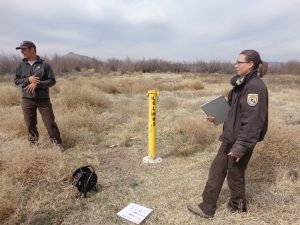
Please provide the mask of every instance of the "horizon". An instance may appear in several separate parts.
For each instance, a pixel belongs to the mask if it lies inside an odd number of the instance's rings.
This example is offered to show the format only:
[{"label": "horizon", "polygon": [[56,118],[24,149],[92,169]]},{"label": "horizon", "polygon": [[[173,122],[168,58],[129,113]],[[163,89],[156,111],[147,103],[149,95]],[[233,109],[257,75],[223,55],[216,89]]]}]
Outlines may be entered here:
[{"label": "horizon", "polygon": [[[49,54],[43,55],[37,53],[37,55],[41,57],[42,58],[46,58],[51,59],[56,56],[61,57],[65,57],[71,54],[74,54],[75,56],[87,58],[91,59],[95,59],[99,61],[107,61],[111,59],[114,59],[123,61],[128,59],[133,61],[133,62],[145,60],[161,60],[166,62],[175,63],[187,63],[187,64],[191,63],[202,62],[209,63],[213,62],[224,63],[230,63],[234,64],[235,60],[230,61],[228,60],[220,60],[216,59],[208,60],[203,59],[199,60],[172,60],[161,58],[136,58],[134,59],[127,56],[123,58],[112,57],[110,58],[102,58],[85,55],[77,54],[76,52],[70,51],[69,53],[63,54],[54,53],[50,55]],[[299,60],[295,59],[289,59],[291,60],[283,61],[264,61],[270,64],[276,64],[292,62],[300,62]],[[21,54],[12,54],[14,53],[8,54],[2,54],[4,53],[0,54],[0,57],[17,57],[21,59],[23,58]]]}]

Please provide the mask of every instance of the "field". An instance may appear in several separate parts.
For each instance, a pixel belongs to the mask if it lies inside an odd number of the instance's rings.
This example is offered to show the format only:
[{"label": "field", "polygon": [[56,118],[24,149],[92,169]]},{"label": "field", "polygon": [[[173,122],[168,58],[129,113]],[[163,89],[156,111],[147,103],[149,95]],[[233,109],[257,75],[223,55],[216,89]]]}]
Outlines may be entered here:
[{"label": "field", "polygon": [[[225,182],[219,199],[218,208],[214,220],[204,220],[189,213],[186,208],[188,203],[200,203],[202,191],[207,178],[209,167],[219,147],[218,138],[222,130],[221,126],[216,127],[208,123],[199,106],[203,103],[220,94],[227,95],[231,87],[229,83],[230,76],[218,74],[213,75],[201,74],[154,74],[111,74],[107,75],[74,73],[57,78],[57,84],[50,91],[57,122],[67,149],[63,154],[56,147],[51,145],[40,117],[38,123],[41,139],[39,147],[29,148],[20,103],[20,90],[13,86],[12,77],[2,77],[0,84],[0,157],[0,224],[68,224],[73,225],[86,224],[94,225],[132,224],[117,216],[117,212],[132,202],[151,208],[153,211],[143,224],[147,225],[246,224],[260,225],[267,224],[300,224],[300,182],[298,177],[300,166],[299,142],[300,124],[300,76],[284,75],[267,75],[264,80],[269,89],[270,102],[269,129],[265,140],[257,145],[248,167],[246,176],[247,182],[246,189],[249,202],[249,212],[245,214],[231,213],[227,210],[226,205],[229,198],[229,190]],[[160,93],[157,116],[157,155],[163,158],[163,162],[155,165],[142,164],[142,158],[147,155],[147,120],[148,104],[147,93],[148,89],[158,89]],[[78,198],[76,188],[70,184],[70,177],[77,167],[90,164],[95,167],[98,178],[98,193],[89,193],[88,199]]]}]

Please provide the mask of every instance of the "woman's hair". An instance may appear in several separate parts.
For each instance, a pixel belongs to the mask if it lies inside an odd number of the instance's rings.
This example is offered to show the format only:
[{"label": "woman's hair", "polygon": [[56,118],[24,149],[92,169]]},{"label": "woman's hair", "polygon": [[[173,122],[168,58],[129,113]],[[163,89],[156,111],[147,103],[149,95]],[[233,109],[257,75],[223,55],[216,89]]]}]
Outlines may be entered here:
[{"label": "woman's hair", "polygon": [[245,55],[246,60],[247,62],[251,62],[251,60],[254,64],[254,70],[257,70],[259,76],[262,77],[267,73],[268,67],[268,63],[262,61],[260,55],[257,51],[253,50],[245,50],[240,53],[240,54]]}]

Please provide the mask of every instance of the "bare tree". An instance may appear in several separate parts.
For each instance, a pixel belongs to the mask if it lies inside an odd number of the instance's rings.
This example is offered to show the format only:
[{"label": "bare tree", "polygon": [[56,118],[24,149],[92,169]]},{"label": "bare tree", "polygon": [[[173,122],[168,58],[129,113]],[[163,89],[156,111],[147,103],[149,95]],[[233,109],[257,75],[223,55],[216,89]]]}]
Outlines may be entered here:
[{"label": "bare tree", "polygon": [[[77,55],[73,53],[70,53],[64,56],[60,56],[56,54],[49,58],[43,57],[50,61],[56,74],[62,74],[72,72],[92,71],[100,73],[119,72],[122,74],[126,73],[139,72],[146,73],[159,72],[163,73],[167,72],[180,73],[184,72],[201,73],[213,73],[234,74],[234,64],[230,62],[212,61],[208,62],[204,61],[186,62],[175,62],[159,59],[147,59],[133,60],[128,57],[124,59],[111,58],[104,61],[94,58],[89,58],[91,57]],[[269,73],[274,74],[300,74],[300,61],[292,60],[285,63],[270,63],[269,69]],[[21,57],[14,55],[0,55],[0,74],[11,74],[15,73],[16,66],[21,59]]]}]

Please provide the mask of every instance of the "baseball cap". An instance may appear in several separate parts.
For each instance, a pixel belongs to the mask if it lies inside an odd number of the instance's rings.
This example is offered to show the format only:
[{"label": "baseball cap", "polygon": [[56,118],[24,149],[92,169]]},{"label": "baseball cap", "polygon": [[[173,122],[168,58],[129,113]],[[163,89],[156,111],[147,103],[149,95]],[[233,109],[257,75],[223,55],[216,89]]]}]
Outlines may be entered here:
[{"label": "baseball cap", "polygon": [[17,50],[27,48],[36,48],[35,44],[33,42],[29,41],[24,41],[20,43],[20,46],[16,47]]}]

